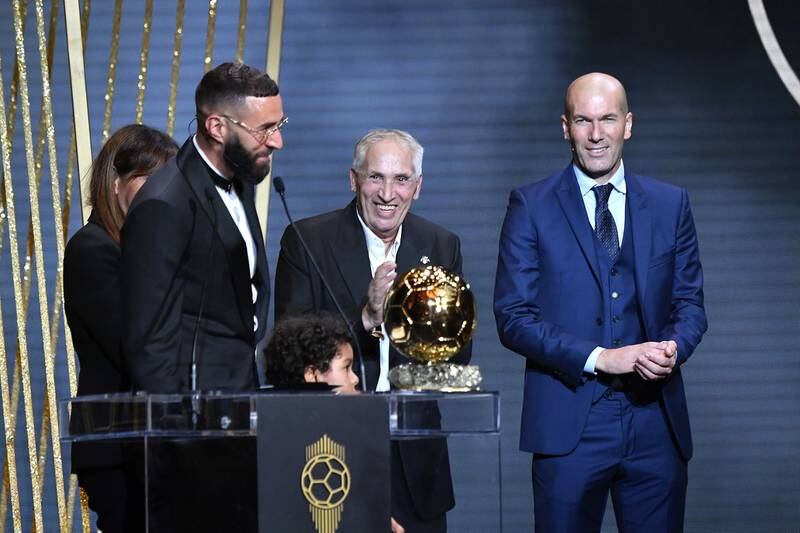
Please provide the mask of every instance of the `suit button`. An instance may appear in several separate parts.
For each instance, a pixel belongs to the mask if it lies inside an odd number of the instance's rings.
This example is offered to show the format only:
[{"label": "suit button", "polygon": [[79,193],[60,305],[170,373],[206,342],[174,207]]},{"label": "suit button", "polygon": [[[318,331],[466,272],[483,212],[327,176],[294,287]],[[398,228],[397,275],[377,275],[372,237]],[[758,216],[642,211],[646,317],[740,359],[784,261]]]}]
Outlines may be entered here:
[{"label": "suit button", "polygon": [[615,346],[619,346],[621,345],[621,341],[618,339],[614,339],[613,341],[613,345]]},{"label": "suit button", "polygon": [[612,318],[612,320],[615,324],[616,323],[620,321],[620,317],[616,315],[615,314]]},{"label": "suit button", "polygon": [[614,299],[618,299],[619,295],[620,294],[616,291],[613,291],[611,294],[611,298]]},{"label": "suit button", "polygon": [[598,326],[602,326],[603,325],[603,321],[600,317],[596,318],[596,323]]},{"label": "suit button", "polygon": [[612,267],[610,271],[610,275],[612,276],[616,276],[618,272],[616,268],[614,267]]}]

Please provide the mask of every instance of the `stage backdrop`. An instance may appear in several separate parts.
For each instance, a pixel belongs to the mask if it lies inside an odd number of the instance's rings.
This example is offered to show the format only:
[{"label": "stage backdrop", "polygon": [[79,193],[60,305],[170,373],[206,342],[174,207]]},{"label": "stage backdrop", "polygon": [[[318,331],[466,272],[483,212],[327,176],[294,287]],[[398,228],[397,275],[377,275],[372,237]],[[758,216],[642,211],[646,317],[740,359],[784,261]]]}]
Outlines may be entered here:
[{"label": "stage backdrop", "polygon": [[[486,388],[502,391],[504,531],[529,531],[533,525],[529,456],[517,450],[523,359],[499,346],[491,309],[498,236],[510,189],[560,171],[569,161],[559,122],[565,86],[576,76],[595,69],[610,72],[625,82],[634,119],[634,134],[625,151],[626,168],[686,187],[691,197],[705,271],[709,332],[684,369],[696,454],[690,465],[686,528],[689,532],[792,531],[800,520],[800,224],[800,187],[796,176],[800,134],[800,91],[787,66],[800,73],[800,9],[789,2],[744,0],[680,1],[661,3],[616,0],[599,3],[509,0],[452,2],[437,0],[295,0],[287,1],[280,82],[289,124],[284,131],[285,149],[274,157],[274,173],[284,177],[296,219],[344,206],[351,198],[347,177],[354,142],[371,127],[392,127],[410,130],[426,148],[423,194],[412,210],[457,232],[462,238],[465,274],[477,295],[480,316],[473,361],[482,366]],[[137,119],[137,88],[145,2],[125,2],[116,73],[118,78],[110,130]],[[102,140],[114,4],[96,1],[91,10],[86,69],[94,153]],[[160,89],[147,91],[141,119],[166,129],[176,2],[156,3],[147,76]],[[202,73],[207,26],[184,33],[185,66],[181,66],[173,134],[181,143],[192,129],[192,90]],[[6,209],[3,214],[0,276],[7,375],[15,373],[16,316]],[[26,333],[37,440],[41,431],[45,370],[35,277]],[[21,115],[16,114],[12,161],[20,255],[25,258],[28,182]],[[34,512],[22,398],[16,417],[16,459],[23,530],[30,530]],[[214,63],[236,57],[239,2],[211,2],[217,7]],[[265,63],[268,6],[251,0],[243,59],[260,67]],[[63,31],[59,29],[52,79],[55,117],[68,127],[71,109]],[[0,58],[8,114],[14,49],[10,1],[0,4]],[[44,464],[43,519],[48,532],[59,526],[52,454]],[[268,253],[273,273],[285,217],[273,200],[269,216]],[[42,238],[48,292],[56,286],[57,242],[53,230]],[[63,334],[54,353],[54,374],[61,398],[70,391]],[[30,69],[39,67],[33,6],[26,29]],[[59,176],[63,195],[70,130],[63,125],[54,132],[65,161]],[[185,20],[207,20],[208,4],[189,2]],[[79,226],[77,184],[73,183],[68,236]],[[765,8],[772,31],[758,33],[751,9]],[[31,89],[34,134],[38,134],[40,90]],[[51,204],[46,157],[41,203]],[[777,72],[776,41],[785,55],[783,81]],[[604,530],[615,531],[613,513],[609,511]],[[459,503],[480,514],[479,502]],[[41,215],[54,228],[52,208]],[[4,529],[11,528],[10,513],[4,515]]]}]

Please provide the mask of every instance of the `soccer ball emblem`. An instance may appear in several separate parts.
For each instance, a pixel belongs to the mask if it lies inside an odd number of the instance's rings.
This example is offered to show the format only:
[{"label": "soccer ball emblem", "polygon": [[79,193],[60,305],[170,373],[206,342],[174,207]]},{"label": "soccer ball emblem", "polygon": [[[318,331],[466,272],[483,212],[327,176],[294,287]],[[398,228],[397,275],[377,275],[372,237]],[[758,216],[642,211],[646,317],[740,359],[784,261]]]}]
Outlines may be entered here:
[{"label": "soccer ball emblem", "polygon": [[303,493],[308,502],[318,509],[332,509],[342,504],[350,491],[350,474],[346,465],[336,456],[329,454],[320,454],[311,458],[306,464],[301,475],[301,484]]},{"label": "soccer ball emblem", "polygon": [[408,357],[427,363],[442,362],[457,354],[470,339],[476,325],[476,307],[471,289],[462,277],[439,266],[429,266],[416,268],[397,278],[387,294],[384,305],[384,324],[390,340],[396,349]]}]

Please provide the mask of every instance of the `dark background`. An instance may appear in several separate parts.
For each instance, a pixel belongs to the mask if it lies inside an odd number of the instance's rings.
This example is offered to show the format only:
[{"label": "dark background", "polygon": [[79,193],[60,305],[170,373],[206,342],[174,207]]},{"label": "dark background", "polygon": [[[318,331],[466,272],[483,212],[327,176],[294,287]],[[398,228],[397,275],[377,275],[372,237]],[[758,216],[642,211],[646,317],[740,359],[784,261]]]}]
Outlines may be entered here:
[{"label": "dark background", "polygon": [[[289,124],[284,131],[286,148],[274,158],[275,175],[283,175],[296,219],[343,206],[351,199],[347,178],[354,142],[371,127],[394,127],[410,131],[426,147],[423,194],[412,210],[457,232],[462,238],[465,274],[476,294],[480,313],[473,360],[482,367],[485,388],[502,391],[503,517],[506,532],[528,531],[533,526],[529,455],[517,451],[523,359],[499,346],[491,309],[498,236],[510,189],[562,170],[570,155],[559,125],[565,86],[582,73],[599,70],[614,74],[626,84],[635,132],[625,151],[625,168],[687,187],[692,201],[705,271],[709,332],[684,369],[696,451],[690,467],[686,530],[700,532],[792,531],[800,520],[800,296],[800,194],[796,166],[800,145],[800,109],[776,74],[760,42],[745,1],[602,2],[439,0],[295,0],[287,2],[280,84]],[[174,22],[174,2],[157,2],[144,122],[164,128]],[[133,121],[143,6],[126,1],[112,128]],[[192,92],[200,75],[205,32],[204,3],[188,1],[175,138],[183,142],[193,114]],[[112,2],[93,2],[87,65],[94,148],[99,150]],[[790,64],[800,72],[800,7],[792,2],[766,1],[767,13]],[[216,63],[233,57],[238,2],[218,2]],[[251,5],[245,61],[263,67],[268,7]],[[69,119],[69,87],[62,39],[53,74],[58,120]],[[15,346],[14,316],[9,267],[3,267],[1,280],[6,346]],[[272,273],[286,219],[273,197],[269,221],[268,251]],[[15,186],[23,202],[27,192],[23,150],[14,149]],[[0,39],[6,88],[11,76],[12,36],[4,29]],[[43,391],[42,355],[33,355],[34,393]],[[18,429],[18,469],[23,479],[27,471],[23,431]],[[46,486],[48,524],[56,524],[52,479]],[[41,352],[40,335],[33,325],[27,330],[32,354]],[[62,346],[58,362],[61,397],[67,392]],[[57,129],[61,153],[66,144],[68,126]],[[17,224],[24,229],[28,213],[18,206]],[[5,234],[0,262],[10,264]],[[70,234],[80,225],[78,211],[73,209]],[[479,514],[481,501],[460,503]],[[4,1],[0,14],[8,22],[11,8]],[[607,513],[608,530],[613,532],[613,513]],[[33,117],[39,102],[32,88]],[[31,47],[29,69],[37,64]],[[22,147],[21,124],[15,139]]]}]

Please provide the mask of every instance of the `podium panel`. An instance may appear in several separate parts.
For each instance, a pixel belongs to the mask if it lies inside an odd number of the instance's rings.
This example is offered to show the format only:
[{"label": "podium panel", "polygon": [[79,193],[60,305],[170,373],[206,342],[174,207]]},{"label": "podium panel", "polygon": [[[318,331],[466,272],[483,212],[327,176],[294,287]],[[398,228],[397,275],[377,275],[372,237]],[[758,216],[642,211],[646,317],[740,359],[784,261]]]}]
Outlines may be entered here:
[{"label": "podium panel", "polygon": [[446,442],[456,506],[447,513],[448,531],[469,532],[502,532],[500,477],[500,400],[497,392],[453,393],[407,393],[336,395],[329,393],[270,393],[246,394],[173,395],[119,394],[78,397],[59,402],[63,441],[74,445],[113,446],[123,449],[125,468],[142,495],[130,497],[135,512],[132,519],[142,524],[141,531],[180,531],[325,532],[388,531],[390,491],[389,454],[390,442],[417,441]]},{"label": "podium panel", "polygon": [[256,399],[258,419],[258,489],[259,533],[273,533],[291,531],[299,533],[332,533],[337,530],[358,533],[371,533],[389,530],[389,433],[385,399],[374,395],[287,394],[264,394]]}]

